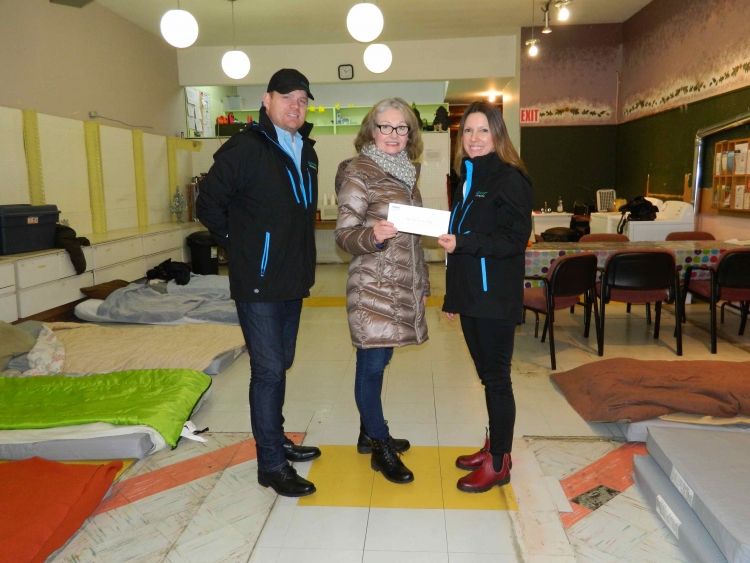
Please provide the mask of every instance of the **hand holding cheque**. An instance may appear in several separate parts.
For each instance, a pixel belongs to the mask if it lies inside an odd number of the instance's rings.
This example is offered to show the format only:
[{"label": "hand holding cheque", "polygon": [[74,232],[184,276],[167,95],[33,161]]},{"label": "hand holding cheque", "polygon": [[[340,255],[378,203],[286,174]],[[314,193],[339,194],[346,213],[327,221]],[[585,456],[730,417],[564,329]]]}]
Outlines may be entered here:
[{"label": "hand holding cheque", "polygon": [[427,236],[439,237],[448,231],[450,216],[450,212],[446,211],[406,205],[390,203],[388,213],[388,222],[392,223],[398,231]]}]

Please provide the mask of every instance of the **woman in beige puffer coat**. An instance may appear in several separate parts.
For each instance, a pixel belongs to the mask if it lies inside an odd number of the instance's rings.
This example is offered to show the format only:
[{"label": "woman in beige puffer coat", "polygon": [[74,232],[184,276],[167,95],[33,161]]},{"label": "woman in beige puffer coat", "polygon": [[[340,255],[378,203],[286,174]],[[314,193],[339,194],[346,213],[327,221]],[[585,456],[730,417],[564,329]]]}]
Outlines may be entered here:
[{"label": "woman in beige puffer coat", "polygon": [[372,453],[372,467],[394,483],[406,483],[413,480],[413,475],[402,463],[397,454],[409,448],[409,441],[390,437],[383,415],[381,400],[383,373],[393,354],[393,348],[422,343],[427,340],[425,305],[429,290],[429,281],[420,236],[399,232],[387,219],[389,202],[422,207],[421,197],[416,184],[419,169],[411,162],[420,156],[423,148],[417,119],[408,104],[399,98],[390,98],[377,103],[364,119],[355,143],[359,156],[341,163],[336,179],[339,211],[335,235],[339,247],[352,254],[347,285],[347,310],[352,342],[357,349],[355,396],[361,419],[358,449],[359,453]]}]

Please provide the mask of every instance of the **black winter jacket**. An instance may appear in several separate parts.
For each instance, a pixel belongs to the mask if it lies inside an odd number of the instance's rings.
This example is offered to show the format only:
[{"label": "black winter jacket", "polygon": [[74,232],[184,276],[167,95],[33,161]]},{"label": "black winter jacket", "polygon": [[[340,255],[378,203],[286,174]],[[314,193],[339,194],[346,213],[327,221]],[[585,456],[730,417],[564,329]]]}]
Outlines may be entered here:
[{"label": "black winter jacket", "polygon": [[[525,263],[525,249],[530,236],[533,195],[530,178],[525,174],[502,160],[493,152],[473,159],[464,159],[460,181],[454,195],[449,234],[456,234],[456,249],[448,257],[446,292],[443,310],[472,317],[491,318],[520,323],[522,319]],[[469,188],[465,198],[462,190],[465,181]]]},{"label": "black winter jacket", "polygon": [[318,159],[309,136],[313,124],[305,123],[299,132],[303,139],[301,174],[290,155],[279,145],[275,127],[265,112],[261,110],[259,123],[250,126],[227,141],[214,155],[214,163],[208,174],[200,183],[200,193],[196,202],[197,217],[210,231],[218,243],[227,248],[231,297],[239,302],[277,302],[308,297],[310,288],[314,283],[316,256],[314,226],[317,208],[318,180]]}]

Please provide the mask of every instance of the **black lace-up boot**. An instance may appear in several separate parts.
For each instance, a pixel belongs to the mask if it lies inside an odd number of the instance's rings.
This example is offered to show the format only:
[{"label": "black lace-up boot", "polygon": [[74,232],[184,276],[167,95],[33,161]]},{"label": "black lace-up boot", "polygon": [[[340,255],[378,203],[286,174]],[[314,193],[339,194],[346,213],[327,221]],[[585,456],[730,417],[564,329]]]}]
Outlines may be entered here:
[{"label": "black lace-up boot", "polygon": [[371,460],[371,466],[373,470],[382,472],[384,477],[391,482],[398,484],[404,484],[414,481],[414,475],[403,463],[400,458],[400,454],[393,447],[389,440],[379,440],[373,439],[371,442],[372,455]]},{"label": "black lace-up boot", "polygon": [[[361,454],[371,454],[372,450],[370,444],[371,440],[367,434],[363,423],[360,420],[360,432],[357,444],[357,451]],[[404,439],[398,439],[392,438],[389,433],[389,437],[388,439],[395,450],[400,453],[406,451],[410,448],[410,444],[408,440]]]}]

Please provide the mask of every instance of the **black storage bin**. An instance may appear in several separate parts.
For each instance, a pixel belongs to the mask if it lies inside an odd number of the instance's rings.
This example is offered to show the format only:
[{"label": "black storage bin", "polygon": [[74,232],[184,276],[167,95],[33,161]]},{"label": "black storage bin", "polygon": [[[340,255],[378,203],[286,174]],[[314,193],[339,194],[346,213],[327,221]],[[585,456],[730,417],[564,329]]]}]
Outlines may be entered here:
[{"label": "black storage bin", "polygon": [[192,272],[201,275],[218,275],[218,246],[208,231],[202,231],[191,234],[187,238],[187,243],[191,253]]},{"label": "black storage bin", "polygon": [[60,212],[55,205],[46,205],[34,206],[26,204],[18,204],[16,205],[0,205],[0,255],[17,254],[54,248],[55,238],[55,225],[58,220]]}]

